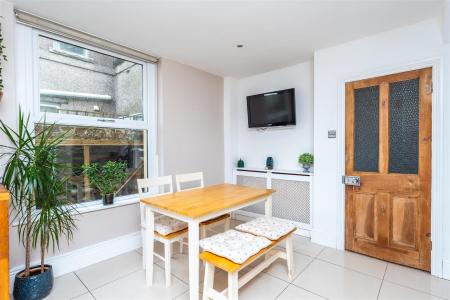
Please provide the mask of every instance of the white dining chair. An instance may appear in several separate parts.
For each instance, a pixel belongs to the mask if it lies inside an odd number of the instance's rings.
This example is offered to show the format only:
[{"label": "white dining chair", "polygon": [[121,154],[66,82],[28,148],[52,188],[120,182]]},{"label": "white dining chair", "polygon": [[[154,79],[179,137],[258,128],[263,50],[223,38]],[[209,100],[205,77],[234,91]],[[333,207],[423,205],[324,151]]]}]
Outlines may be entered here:
[{"label": "white dining chair", "polygon": [[[176,185],[177,189],[177,192],[186,191],[194,189],[203,188],[204,186],[204,179],[203,172],[194,172],[196,173],[179,174],[175,176]],[[230,214],[225,214],[210,220],[205,221],[200,224],[200,235],[202,239],[206,237],[207,233],[207,230],[222,224],[224,225],[224,230],[228,230],[230,227]],[[183,243],[179,245],[183,248]]]},{"label": "white dining chair", "polygon": [[[164,257],[155,252],[152,254],[164,261],[165,269],[165,279],[166,287],[171,286],[171,266],[172,244],[176,242],[180,243],[182,252],[183,239],[187,236],[188,228],[187,223],[162,215],[155,215],[155,226],[154,239],[164,245]],[[172,175],[166,176],[151,178],[137,180],[139,195],[140,199],[159,196],[173,193]],[[147,252],[147,237],[145,217],[145,204],[140,203],[141,230],[143,250],[143,268],[145,268],[146,256],[150,254]]]}]

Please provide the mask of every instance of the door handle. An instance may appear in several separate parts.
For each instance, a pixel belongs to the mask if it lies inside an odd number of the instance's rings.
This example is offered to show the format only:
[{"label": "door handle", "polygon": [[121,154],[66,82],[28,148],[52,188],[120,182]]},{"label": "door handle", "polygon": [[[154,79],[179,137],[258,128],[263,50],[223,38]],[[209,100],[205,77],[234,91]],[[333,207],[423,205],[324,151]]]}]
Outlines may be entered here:
[{"label": "door handle", "polygon": [[342,176],[342,182],[344,185],[351,186],[361,186],[361,181],[360,176]]}]

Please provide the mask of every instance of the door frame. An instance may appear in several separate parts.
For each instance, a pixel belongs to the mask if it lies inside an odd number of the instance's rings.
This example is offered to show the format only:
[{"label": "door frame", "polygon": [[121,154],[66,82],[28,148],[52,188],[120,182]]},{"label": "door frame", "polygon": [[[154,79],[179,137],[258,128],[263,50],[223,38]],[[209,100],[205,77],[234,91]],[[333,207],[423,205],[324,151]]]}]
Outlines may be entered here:
[{"label": "door frame", "polygon": [[[338,80],[338,117],[337,132],[343,133],[337,135],[338,165],[338,177],[336,180],[341,183],[341,176],[345,174],[345,83],[370,78],[430,67],[432,68],[433,89],[432,100],[432,159],[431,163],[432,169],[431,182],[431,232],[432,240],[431,265],[431,274],[441,278],[443,277],[443,248],[444,244],[443,229],[444,206],[442,201],[443,187],[443,124],[443,57],[439,57],[390,67],[379,68],[353,74],[347,76]],[[345,249],[345,187],[342,183],[338,185],[337,217],[337,233],[337,248],[342,250]]]}]

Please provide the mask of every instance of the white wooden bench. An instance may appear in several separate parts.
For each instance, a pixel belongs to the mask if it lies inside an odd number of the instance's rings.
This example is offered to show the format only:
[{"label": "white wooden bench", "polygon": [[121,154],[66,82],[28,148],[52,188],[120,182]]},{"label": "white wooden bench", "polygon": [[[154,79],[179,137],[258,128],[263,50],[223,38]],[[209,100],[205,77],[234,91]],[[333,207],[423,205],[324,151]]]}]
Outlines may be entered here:
[{"label": "white wooden bench", "polygon": [[[205,267],[205,271],[203,295],[203,300],[209,299],[220,300],[238,300],[238,290],[279,258],[283,259],[287,261],[288,275],[291,280],[294,272],[292,235],[295,229],[277,240],[273,241],[269,246],[261,250],[256,254],[247,259],[244,263],[238,264],[224,257],[205,251],[200,254],[200,259],[206,263]],[[215,267],[228,272],[228,288],[222,291],[218,291],[213,288],[214,281]],[[247,267],[254,261],[263,256],[265,257],[265,259],[240,278],[238,278],[238,272]],[[274,249],[284,240],[286,244],[286,250]]]}]

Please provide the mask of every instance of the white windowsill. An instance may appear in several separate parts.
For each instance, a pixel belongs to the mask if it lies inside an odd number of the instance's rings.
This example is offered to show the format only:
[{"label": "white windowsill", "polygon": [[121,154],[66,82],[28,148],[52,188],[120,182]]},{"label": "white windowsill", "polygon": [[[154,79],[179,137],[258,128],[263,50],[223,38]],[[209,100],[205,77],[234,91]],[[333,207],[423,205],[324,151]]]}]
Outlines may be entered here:
[{"label": "white windowsill", "polygon": [[79,214],[89,213],[92,212],[109,209],[128,205],[139,203],[139,198],[136,194],[136,196],[128,197],[120,197],[115,199],[113,204],[109,205],[103,205],[103,204],[102,200],[99,200],[88,203],[82,203],[75,206],[75,207]]}]

